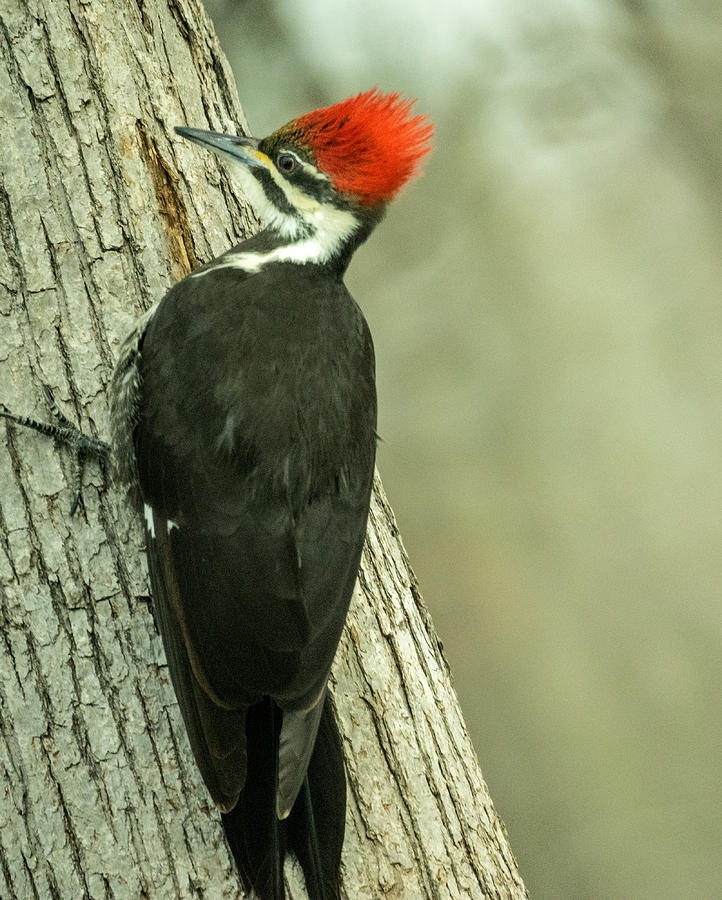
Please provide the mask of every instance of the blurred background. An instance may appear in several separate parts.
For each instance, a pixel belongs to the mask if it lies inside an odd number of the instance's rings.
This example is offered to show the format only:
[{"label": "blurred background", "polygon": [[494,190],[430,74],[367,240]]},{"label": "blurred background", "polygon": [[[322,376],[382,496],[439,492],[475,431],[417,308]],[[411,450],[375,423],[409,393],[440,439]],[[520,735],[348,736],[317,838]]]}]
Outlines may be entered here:
[{"label": "blurred background", "polygon": [[417,111],[430,114],[436,125],[436,150],[421,181],[408,188],[351,266],[347,282],[371,324],[377,347],[381,436],[378,465],[448,658],[484,773],[533,898],[722,898],[722,353],[722,218],[722,18],[718,0],[618,0],[468,0],[252,2],[208,0],[253,133],[263,136],[294,116],[374,86],[418,97]]}]

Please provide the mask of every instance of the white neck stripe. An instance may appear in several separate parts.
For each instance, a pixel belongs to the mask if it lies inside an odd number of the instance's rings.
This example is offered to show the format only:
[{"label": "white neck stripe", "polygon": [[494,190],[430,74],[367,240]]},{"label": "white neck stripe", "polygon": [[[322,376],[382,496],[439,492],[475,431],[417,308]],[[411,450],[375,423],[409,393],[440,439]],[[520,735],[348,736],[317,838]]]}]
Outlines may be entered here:
[{"label": "white neck stripe", "polygon": [[270,251],[264,253],[245,251],[238,251],[225,254],[207,268],[192,274],[191,277],[199,277],[221,268],[237,268],[249,274],[256,274],[269,263],[279,263],[288,262],[296,264],[321,264],[328,261],[332,254],[325,254],[323,246],[318,237],[318,235],[305,240],[277,247]]},{"label": "white neck stripe", "polygon": [[[299,186],[288,181],[270,164],[267,168],[276,185],[281,189],[294,213],[289,214],[275,206],[266,195],[261,184],[245,166],[237,166],[235,173],[240,180],[248,199],[268,228],[286,243],[266,252],[245,251],[240,249],[225,254],[191,277],[199,277],[218,268],[238,268],[250,274],[258,273],[266,264],[276,262],[289,262],[297,264],[323,264],[335,257],[360,225],[360,221],[350,210],[323,203],[303,191]],[[328,180],[328,176],[302,160],[298,162],[320,180]]]}]

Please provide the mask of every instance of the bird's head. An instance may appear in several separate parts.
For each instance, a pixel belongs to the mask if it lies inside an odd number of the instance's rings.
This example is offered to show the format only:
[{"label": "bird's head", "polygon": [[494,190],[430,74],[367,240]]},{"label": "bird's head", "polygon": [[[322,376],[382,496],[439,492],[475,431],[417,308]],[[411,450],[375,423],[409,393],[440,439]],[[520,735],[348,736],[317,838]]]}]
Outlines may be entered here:
[{"label": "bird's head", "polygon": [[429,152],[433,126],[427,117],[410,114],[414,101],[374,89],[324,108],[299,116],[261,140],[178,127],[176,132],[239,164],[235,169],[249,200],[265,224],[286,242],[315,241],[318,245],[318,262],[324,262],[351,250],[367,237],[401,187],[417,174],[421,160]]}]

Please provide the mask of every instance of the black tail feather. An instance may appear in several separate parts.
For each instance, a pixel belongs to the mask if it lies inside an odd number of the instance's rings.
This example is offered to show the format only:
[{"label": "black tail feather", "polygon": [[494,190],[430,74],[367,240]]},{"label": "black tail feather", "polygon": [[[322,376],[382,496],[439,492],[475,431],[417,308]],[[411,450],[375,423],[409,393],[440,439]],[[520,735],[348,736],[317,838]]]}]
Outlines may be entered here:
[{"label": "black tail feather", "polygon": [[248,710],[246,722],[248,757],[247,780],[235,809],[222,816],[225,832],[246,890],[253,890],[261,900],[285,900],[283,869],[286,851],[290,850],[297,856],[304,872],[309,898],[313,900],[340,900],[339,869],[345,827],[346,783],[341,743],[328,696],[326,697],[316,742],[305,781],[288,819],[279,822],[276,814],[277,752],[282,713],[269,699]]},{"label": "black tail feather", "polygon": [[235,807],[222,817],[225,833],[247,892],[253,890],[261,900],[284,900],[283,863],[285,856],[285,830],[276,815],[277,751],[281,720],[281,711],[269,699],[247,710],[246,722],[248,763],[246,782]]},{"label": "black tail feather", "polygon": [[342,747],[329,696],[327,694],[314,749],[304,785],[288,819],[288,844],[298,858],[304,871],[309,897],[313,900],[336,900],[340,899],[339,870],[341,853],[344,837],[346,805],[346,783]]}]

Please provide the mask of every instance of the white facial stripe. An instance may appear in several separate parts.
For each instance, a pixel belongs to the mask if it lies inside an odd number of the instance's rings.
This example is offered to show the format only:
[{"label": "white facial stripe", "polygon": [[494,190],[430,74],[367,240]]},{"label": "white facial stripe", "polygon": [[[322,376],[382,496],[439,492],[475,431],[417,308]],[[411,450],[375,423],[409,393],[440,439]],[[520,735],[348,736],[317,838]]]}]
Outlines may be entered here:
[{"label": "white facial stripe", "polygon": [[[236,166],[235,171],[251,204],[264,222],[283,236],[293,239],[300,237],[303,231],[310,231],[315,235],[319,235],[324,246],[329,244],[332,251],[356,228],[356,220],[349,212],[322,204],[283,176],[269,158],[259,152],[257,156],[275,183],[284,194],[290,206],[299,212],[298,217],[282,212],[268,199],[262,186],[245,166]],[[283,151],[294,157],[304,170],[320,181],[328,181],[329,177],[312,165],[302,160],[293,151]]]},{"label": "white facial stripe", "polygon": [[298,161],[303,170],[309,174],[317,180],[321,181],[330,182],[330,176],[318,169],[313,165],[302,160]]},{"label": "white facial stripe", "polygon": [[[300,158],[294,151],[284,148],[281,152],[292,157],[301,169],[318,181],[330,182],[330,178],[327,174],[321,171],[311,164]],[[287,188],[290,184],[273,164],[266,167],[276,183],[288,196]]]},{"label": "white facial stripe", "polygon": [[[253,208],[265,225],[272,228],[283,236],[292,239],[298,236],[301,227],[299,222],[296,218],[281,211],[269,201],[262,186],[249,169],[242,165],[235,165],[232,172],[241,185],[244,193]],[[275,167],[271,167],[266,170],[273,176],[275,171]]]},{"label": "white facial stripe", "polygon": [[[308,218],[306,214],[323,208],[319,201],[309,195],[299,187],[282,176],[274,166],[268,171],[275,183],[283,192],[290,205],[301,213],[304,219]],[[327,176],[308,164],[299,160],[300,165],[311,173],[318,180],[328,180]]]}]

